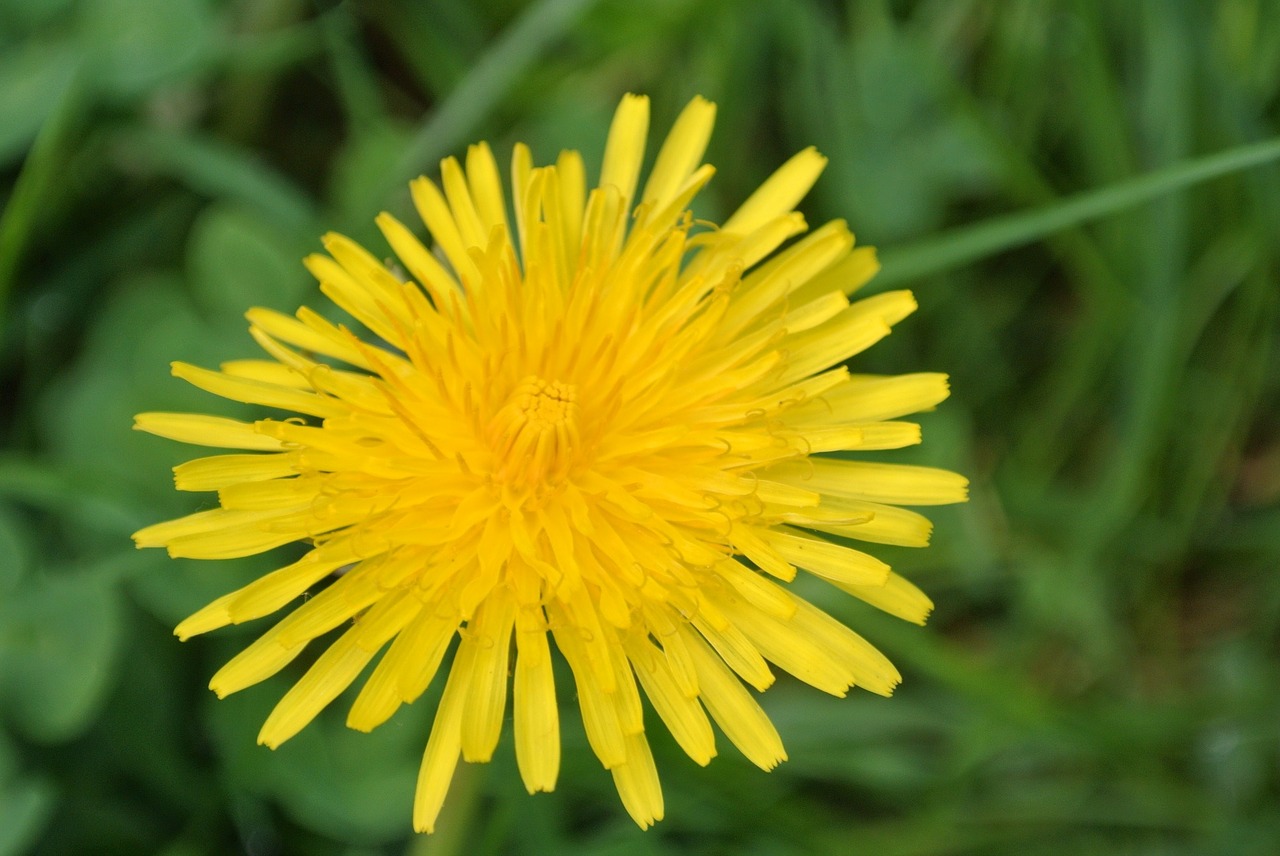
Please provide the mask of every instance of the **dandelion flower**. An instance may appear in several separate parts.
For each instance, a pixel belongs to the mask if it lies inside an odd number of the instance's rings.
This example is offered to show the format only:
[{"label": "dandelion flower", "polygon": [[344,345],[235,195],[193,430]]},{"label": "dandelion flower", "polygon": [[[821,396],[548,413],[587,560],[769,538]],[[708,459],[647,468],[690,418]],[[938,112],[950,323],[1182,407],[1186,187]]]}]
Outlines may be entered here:
[{"label": "dandelion flower", "polygon": [[882,338],[917,306],[907,290],[848,300],[877,270],[876,258],[837,220],[783,247],[807,228],[796,207],[826,163],[812,148],[790,158],[718,228],[692,220],[688,205],[714,172],[702,162],[715,107],[699,97],[680,114],[642,188],[639,181],[648,127],[648,99],[627,95],[613,117],[598,185],[588,191],[580,154],[564,151],[552,166],[534,167],[528,147],[513,150],[510,209],[487,144],[442,162],[440,182],[414,180],[411,196],[435,246],[386,212],[376,220],[399,263],[385,262],[337,233],[305,261],[325,295],[369,331],[363,336],[304,307],[291,316],[260,308],[249,310],[250,332],[268,358],[228,362],[215,371],[175,362],[173,374],[217,396],[300,415],[246,422],[211,415],[144,413],[135,427],[167,438],[235,451],[193,460],[175,468],[179,490],[217,492],[218,506],[135,533],[138,547],[166,547],[173,557],[232,560],[298,541],[310,547],[300,559],[210,603],[177,626],[182,639],[291,608],[286,615],[216,673],[209,686],[223,697],[278,673],[316,639],[326,647],[269,714],[258,741],[274,748],[299,731],[374,663],[346,716],[350,727],[371,731],[446,672],[417,787],[412,824],[432,831],[458,761],[485,762],[493,755],[510,705],[518,770],[529,793],[554,789],[560,765],[560,728],[553,649],[568,663],[589,744],[612,775],[624,807],[642,828],[663,817],[663,796],[645,731],[659,719],[693,761],[706,765],[718,750],[710,721],[751,761],[767,771],[786,758],[780,737],[748,688],[765,691],[778,668],[839,697],[854,685],[887,696],[901,679],[891,663],[869,643],[788,588],[801,569],[893,615],[922,624],[932,605],[921,591],[848,540],[923,547],[932,526],[909,507],[963,501],[967,481],[948,471],[831,454],[901,448],[920,441],[919,426],[897,418],[933,407],[949,394],[944,374],[854,375],[842,364]]}]

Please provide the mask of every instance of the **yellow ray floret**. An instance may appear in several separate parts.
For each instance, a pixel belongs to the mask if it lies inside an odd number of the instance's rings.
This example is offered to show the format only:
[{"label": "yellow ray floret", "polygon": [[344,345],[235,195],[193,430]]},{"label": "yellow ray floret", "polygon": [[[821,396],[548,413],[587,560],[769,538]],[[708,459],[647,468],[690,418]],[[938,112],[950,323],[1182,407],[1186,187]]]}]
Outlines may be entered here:
[{"label": "yellow ray floret", "polygon": [[175,362],[173,374],[214,395],[271,409],[251,423],[215,416],[154,412],[136,416],[136,429],[223,451],[175,467],[178,489],[217,492],[218,507],[140,530],[136,544],[199,560],[237,558],[296,542],[309,548],[301,558],[207,605],[177,626],[182,639],[294,607],[213,676],[209,686],[222,697],[283,671],[313,642],[324,647],[263,723],[259,742],[278,747],[354,685],[347,725],[370,731],[441,679],[443,694],[426,742],[413,812],[415,829],[433,831],[458,761],[487,762],[501,743],[509,709],[519,772],[529,793],[554,790],[560,772],[561,718],[555,671],[569,669],[588,743],[613,778],[623,806],[642,828],[660,820],[666,810],[646,730],[660,721],[694,762],[707,765],[718,752],[714,726],[750,761],[768,771],[787,757],[781,738],[754,697],[784,672],[835,696],[857,687],[888,696],[901,677],[880,651],[787,586],[802,571],[903,620],[923,623],[933,606],[927,595],[852,542],[924,547],[933,527],[908,507],[964,501],[968,482],[945,469],[877,462],[872,452],[920,443],[920,425],[900,418],[933,408],[949,395],[944,374],[853,375],[843,364],[884,337],[917,307],[909,291],[849,300],[879,269],[874,254],[836,220],[781,248],[807,226],[795,208],[821,174],[826,158],[808,148],[784,164],[718,228],[694,221],[688,206],[714,174],[702,161],[716,111],[700,97],[684,108],[643,183],[649,100],[627,95],[617,110],[594,189],[576,151],[540,168],[522,145],[512,155],[510,209],[491,149],[481,143],[410,186],[426,235],[384,213],[376,219],[396,262],[332,233],[305,263],[324,293],[372,335],[358,333],[302,307],[295,316],[251,308],[250,331],[266,357],[227,362],[218,372]]}]

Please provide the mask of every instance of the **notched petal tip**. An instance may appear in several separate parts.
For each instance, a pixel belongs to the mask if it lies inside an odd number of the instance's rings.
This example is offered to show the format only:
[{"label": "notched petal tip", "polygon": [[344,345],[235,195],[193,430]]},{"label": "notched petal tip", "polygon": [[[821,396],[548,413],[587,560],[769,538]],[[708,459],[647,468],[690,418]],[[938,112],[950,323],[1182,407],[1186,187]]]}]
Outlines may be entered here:
[{"label": "notched petal tip", "polygon": [[165,546],[165,542],[161,539],[156,538],[154,534],[156,529],[165,524],[153,524],[137,531],[130,536],[138,549],[157,547],[161,547]]},{"label": "notched petal tip", "polygon": [[796,154],[801,155],[807,158],[813,158],[815,163],[820,163],[825,166],[829,159],[828,157],[821,153],[815,145],[809,145]]}]

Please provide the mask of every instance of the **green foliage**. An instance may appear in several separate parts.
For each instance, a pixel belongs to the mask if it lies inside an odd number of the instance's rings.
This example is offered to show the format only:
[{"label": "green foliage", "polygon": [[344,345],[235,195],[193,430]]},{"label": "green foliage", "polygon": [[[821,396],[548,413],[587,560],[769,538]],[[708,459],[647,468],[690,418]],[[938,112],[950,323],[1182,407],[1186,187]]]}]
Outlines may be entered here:
[{"label": "green foliage", "polygon": [[[994,3],[983,0],[769,0],[305,3],[186,0],[0,0],[0,783],[0,853],[333,854],[757,854],[1272,853],[1280,830],[1280,386],[1278,273],[1280,18],[1273,0]],[[721,739],[722,757],[699,769],[653,728],[668,818],[646,834],[633,828],[581,736],[571,684],[563,685],[565,765],[557,792],[528,798],[517,780],[509,734],[491,767],[462,769],[435,837],[408,834],[413,783],[439,687],[369,736],[345,729],[343,700],[276,753],[256,745],[257,728],[298,670],[219,702],[204,687],[214,670],[264,627],[232,628],[180,645],[169,633],[181,617],[286,559],[202,564],[133,551],[130,531],[210,502],[173,492],[166,473],[190,451],[129,430],[134,412],[187,409],[239,413],[167,376],[172,359],[207,365],[254,354],[241,314],[252,305],[329,309],[298,262],[330,228],[376,244],[375,213],[409,213],[405,181],[476,139],[490,139],[501,163],[514,140],[528,140],[541,160],[572,144],[598,167],[603,131],[620,93],[650,92],[656,133],[695,92],[720,105],[709,160],[719,168],[699,214],[722,216],[797,148],[815,143],[832,161],[806,208],[811,224],[845,216],[862,242],[881,246],[884,274],[867,288],[914,287],[922,309],[858,364],[862,370],[951,372],[954,397],[923,419],[925,444],[901,459],[959,469],[974,479],[971,504],[937,512],[933,547],[881,551],[939,604],[927,629],[900,624],[813,584],[805,591],[886,651],[906,678],[896,697],[831,699],[785,678],[762,699],[786,740],[791,760],[766,776]]]}]

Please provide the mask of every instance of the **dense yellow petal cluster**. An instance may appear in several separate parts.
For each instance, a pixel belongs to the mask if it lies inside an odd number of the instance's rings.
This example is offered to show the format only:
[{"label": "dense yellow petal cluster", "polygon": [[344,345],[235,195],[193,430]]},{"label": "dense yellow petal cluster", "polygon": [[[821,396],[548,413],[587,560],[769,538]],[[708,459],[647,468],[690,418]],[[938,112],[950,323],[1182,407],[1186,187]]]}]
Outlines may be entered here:
[{"label": "dense yellow petal cluster", "polygon": [[215,371],[175,363],[173,374],[218,396],[306,416],[243,422],[205,415],[150,413],[137,416],[137,428],[184,442],[233,450],[176,467],[178,489],[217,492],[220,507],[142,529],[135,542],[181,557],[231,560],[295,541],[311,545],[303,558],[211,603],[176,628],[182,638],[265,616],[312,594],[214,675],[210,687],[222,697],[276,674],[316,638],[343,628],[269,715],[258,740],[273,748],[299,731],[377,660],[350,708],[348,725],[368,731],[420,696],[443,667],[448,674],[421,768],[413,821],[418,830],[432,830],[458,761],[486,762],[496,750],[510,698],[518,767],[530,793],[554,789],[559,767],[559,722],[551,640],[572,672],[587,738],[641,827],[663,817],[663,798],[647,739],[643,697],[691,758],[704,765],[717,753],[710,719],[754,763],[768,770],[785,758],[782,741],[746,686],[762,691],[774,681],[771,663],[830,694],[858,686],[887,696],[900,675],[876,648],[784,586],[802,569],[896,616],[922,623],[932,606],[927,597],[875,557],[823,536],[914,547],[928,543],[930,522],[903,507],[963,501],[966,479],[942,470],[833,457],[825,453],[897,448],[920,442],[919,426],[897,418],[935,406],[949,393],[944,375],[855,376],[841,364],[887,335],[917,305],[908,291],[887,292],[851,303],[847,296],[874,276],[878,263],[837,220],[778,250],[807,226],[795,209],[826,163],[812,148],[793,156],[717,229],[692,221],[688,204],[714,172],[701,162],[714,119],[714,105],[697,98],[680,115],[642,189],[638,182],[648,128],[648,101],[628,95],[614,117],[598,185],[590,191],[576,151],[536,169],[523,145],[513,152],[510,209],[490,150],[484,143],[442,163],[440,183],[418,178],[411,193],[435,247],[387,213],[376,219],[400,265],[388,265],[345,237],[332,234],[306,263],[327,296],[374,334],[371,342],[303,307],[292,317],[260,308],[248,312],[252,334],[270,359],[230,362]]}]

